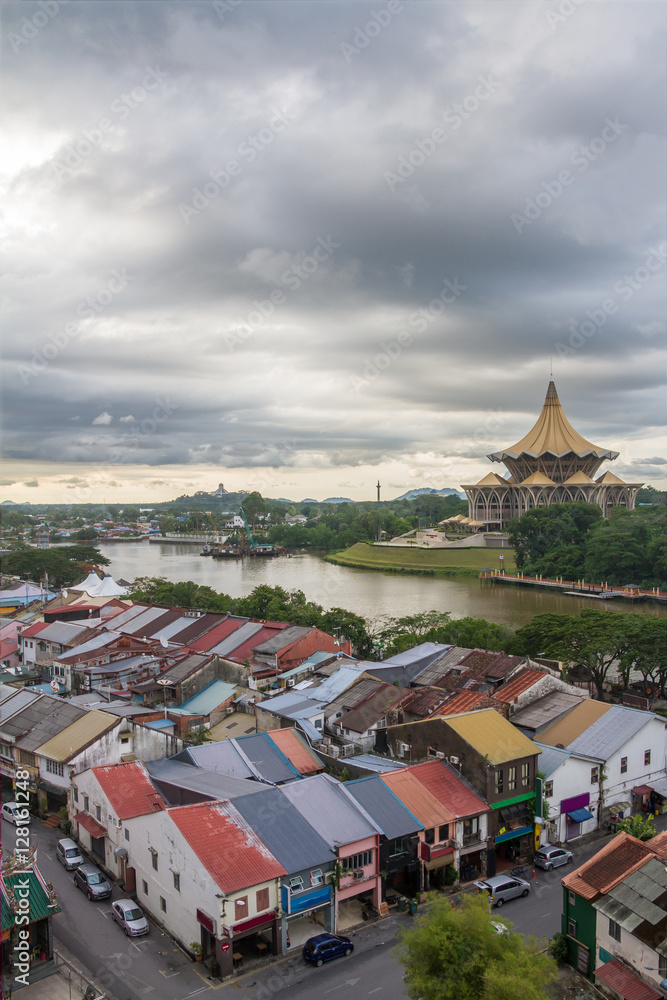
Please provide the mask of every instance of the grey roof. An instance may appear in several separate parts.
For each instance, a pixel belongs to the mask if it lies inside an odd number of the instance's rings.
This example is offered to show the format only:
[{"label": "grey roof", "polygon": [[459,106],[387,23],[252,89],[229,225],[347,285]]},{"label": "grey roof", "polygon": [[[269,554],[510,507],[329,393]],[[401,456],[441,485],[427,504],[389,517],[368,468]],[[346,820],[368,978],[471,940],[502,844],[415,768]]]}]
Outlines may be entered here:
[{"label": "grey roof", "polygon": [[[22,710],[42,695],[42,694],[33,692],[28,688],[18,688],[12,687],[12,696],[3,700],[0,704],[0,727],[8,719]],[[3,687],[10,687],[10,685],[3,685]]]},{"label": "grey roof", "polygon": [[[293,719],[307,718],[321,713],[322,709],[319,703],[311,697],[306,697],[303,692],[291,691],[257,704],[259,708],[282,717]],[[308,689],[310,695],[311,689]]]},{"label": "grey roof", "polygon": [[213,772],[227,775],[231,777],[247,779],[256,777],[253,769],[240,753],[234,740],[229,740],[187,748],[179,753],[173,759],[191,763],[198,768]]},{"label": "grey roof", "polygon": [[403,652],[378,663],[366,665],[366,669],[382,680],[391,683],[398,681],[402,686],[407,686],[418,677],[436,660],[440,659],[447,651],[451,649],[451,645],[429,642],[425,642]]},{"label": "grey roof", "polygon": [[295,626],[290,626],[280,631],[274,636],[264,641],[254,648],[253,653],[268,655],[276,654],[287,646],[309,634],[312,630],[312,627]]},{"label": "grey roof", "polygon": [[380,830],[370,819],[343,786],[329,775],[321,774],[282,786],[281,791],[331,847],[335,849],[342,845],[348,844],[377,834]]},{"label": "grey roof", "polygon": [[91,626],[88,624],[82,625],[72,622],[66,622],[56,621],[43,628],[35,638],[37,642],[45,641],[59,643],[65,643],[70,641],[82,632],[86,631]]},{"label": "grey roof", "polygon": [[570,744],[566,749],[606,760],[650,721],[659,718],[652,713],[617,705],[613,705],[610,709]]},{"label": "grey roof", "polygon": [[120,671],[133,670],[137,669],[150,663],[159,663],[158,656],[146,653],[142,653],[116,659],[109,663],[97,666],[85,668],[87,674],[112,674]]},{"label": "grey roof", "polygon": [[430,642],[425,642],[420,644],[384,660],[381,665],[387,664],[391,664],[399,666],[406,666],[413,663],[428,660],[429,663],[439,659],[453,648],[450,644],[445,644]]},{"label": "grey roof", "polygon": [[539,759],[539,770],[548,778],[564,763],[569,759],[572,753],[568,750],[541,744],[535,740],[535,745],[541,749],[541,753]]},{"label": "grey roof", "polygon": [[156,628],[149,633],[152,638],[161,638],[169,639],[184,629],[188,625],[192,623],[193,619],[183,614],[181,616],[160,628],[158,623],[156,623]]},{"label": "grey roof", "polygon": [[297,726],[308,738],[313,743],[318,743],[322,741],[323,737],[322,731],[317,729],[314,725],[305,718],[301,718],[297,720]]},{"label": "grey roof", "polygon": [[370,753],[355,755],[346,759],[356,767],[362,769],[378,773],[387,773],[393,771],[402,769],[408,765],[404,762],[382,757]]},{"label": "grey roof", "polygon": [[316,688],[312,689],[311,697],[323,705],[330,704],[348,688],[359,679],[360,674],[363,673],[363,667],[349,663],[341,666]]},{"label": "grey roof", "polygon": [[171,684],[176,684],[183,680],[202,667],[212,659],[211,653],[193,653],[183,658],[160,674],[160,679],[168,680]]},{"label": "grey roof", "polygon": [[119,630],[127,634],[133,634],[137,631],[143,628],[160,617],[168,613],[169,609],[162,607],[151,607],[143,610],[141,614],[119,625],[114,618],[111,623],[114,629]]},{"label": "grey roof", "polygon": [[98,649],[110,644],[122,636],[121,632],[109,630],[110,631],[102,631],[92,637],[80,645],[71,647],[57,658],[62,663],[70,658],[75,658],[84,653]]},{"label": "grey roof", "polygon": [[14,736],[15,745],[27,751],[32,752],[71,725],[86,714],[85,710],[60,699],[45,695],[9,720],[2,727],[3,735]]},{"label": "grey roof", "polygon": [[516,727],[534,730],[538,730],[545,727],[585,700],[583,696],[579,696],[563,691],[553,691],[512,714],[511,721]]},{"label": "grey roof", "polygon": [[268,786],[255,781],[233,777],[189,765],[173,758],[144,762],[154,783],[158,786],[161,793],[170,800],[168,785],[197,792],[213,800],[230,799],[264,791]]},{"label": "grey roof", "polygon": [[664,863],[655,858],[652,858],[625,878],[594,904],[594,907],[631,932],[646,922],[653,927],[667,922],[667,870]]},{"label": "grey roof", "polygon": [[380,827],[387,838],[391,840],[416,833],[423,829],[423,825],[399,800],[379,776],[375,775],[346,783],[346,788]]},{"label": "grey roof", "polygon": [[332,864],[337,857],[330,846],[304,818],[280,789],[264,787],[261,793],[235,798],[234,805],[268,849],[290,875],[308,868]]},{"label": "grey roof", "polygon": [[263,626],[259,623],[253,622],[245,622],[228,636],[208,651],[221,656],[232,653],[237,648],[262,629]]},{"label": "grey roof", "polygon": [[423,671],[415,677],[413,683],[419,686],[429,686],[439,679],[450,669],[460,664],[461,660],[474,650],[469,648],[454,646],[433,662]]},{"label": "grey roof", "polygon": [[143,605],[134,605],[126,610],[112,617],[109,621],[114,629],[119,628],[132,619],[137,617],[145,612],[147,606]]},{"label": "grey roof", "polygon": [[258,777],[272,784],[279,784],[289,781],[302,779],[300,773],[272,741],[266,733],[257,733],[234,738],[229,742],[233,742],[239,751],[244,754]]}]

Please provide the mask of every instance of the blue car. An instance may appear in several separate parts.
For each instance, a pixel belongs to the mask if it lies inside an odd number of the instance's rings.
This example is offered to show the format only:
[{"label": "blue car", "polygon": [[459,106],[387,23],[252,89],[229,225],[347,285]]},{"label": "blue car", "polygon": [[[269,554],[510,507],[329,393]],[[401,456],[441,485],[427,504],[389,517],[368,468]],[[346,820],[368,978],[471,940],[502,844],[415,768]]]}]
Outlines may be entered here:
[{"label": "blue car", "polygon": [[344,936],[323,933],[309,939],[303,947],[303,956],[306,962],[319,967],[325,962],[343,956],[350,956],[355,948],[350,939]]}]

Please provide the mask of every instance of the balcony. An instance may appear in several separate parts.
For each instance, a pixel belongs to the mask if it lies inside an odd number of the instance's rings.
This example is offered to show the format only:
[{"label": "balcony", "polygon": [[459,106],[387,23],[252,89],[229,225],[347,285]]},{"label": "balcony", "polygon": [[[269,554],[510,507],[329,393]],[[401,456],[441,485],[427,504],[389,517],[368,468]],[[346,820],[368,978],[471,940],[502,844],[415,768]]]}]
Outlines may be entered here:
[{"label": "balcony", "polygon": [[419,856],[422,861],[429,862],[446,855],[450,854],[453,861],[454,855],[454,849],[451,845],[452,841],[448,841],[438,844],[430,845],[422,842],[419,846]]}]

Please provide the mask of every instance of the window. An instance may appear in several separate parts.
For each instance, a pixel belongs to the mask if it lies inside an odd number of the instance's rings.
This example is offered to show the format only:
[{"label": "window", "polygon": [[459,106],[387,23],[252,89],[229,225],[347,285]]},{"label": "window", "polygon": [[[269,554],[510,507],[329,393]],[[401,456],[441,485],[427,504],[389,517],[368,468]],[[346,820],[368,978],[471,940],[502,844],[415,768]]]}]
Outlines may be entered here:
[{"label": "window", "polygon": [[595,784],[599,782],[599,766],[595,766],[591,768],[591,779],[590,777],[591,784]]},{"label": "window", "polygon": [[463,833],[464,837],[473,837],[478,835],[478,816],[464,820]]},{"label": "window", "polygon": [[650,766],[651,762],[651,750],[650,749],[644,751],[644,766],[646,767]]},{"label": "window", "polygon": [[567,926],[567,933],[569,936],[576,937],[576,921],[569,919]]},{"label": "window", "polygon": [[78,793],[78,789],[76,786],[72,786],[73,796],[73,802],[78,803],[79,798]]},{"label": "window", "polygon": [[46,772],[54,774],[60,776],[64,776],[64,764],[48,759],[46,761]]},{"label": "window", "polygon": [[158,854],[156,850],[152,848],[149,848],[151,854],[152,866],[153,870],[158,871]]},{"label": "window", "polygon": [[162,911],[166,913],[167,909],[166,901],[164,897],[160,897],[160,907]]},{"label": "window", "polygon": [[449,834],[449,825],[443,825],[439,827],[439,843],[443,843],[448,840]]},{"label": "window", "polygon": [[568,894],[568,905],[573,906],[575,905],[575,894],[573,891],[569,891]]},{"label": "window", "polygon": [[87,812],[89,811],[89,797],[86,795],[83,796],[83,801],[84,811]]},{"label": "window", "polygon": [[304,891],[303,877],[297,876],[290,878],[290,890],[292,893]]},{"label": "window", "polygon": [[627,773],[627,762],[628,760],[627,755],[626,757],[622,757],[620,761],[620,773],[623,774]]},{"label": "window", "polygon": [[510,766],[508,769],[508,791],[516,790],[517,780],[517,770],[516,766]]},{"label": "window", "polygon": [[391,849],[391,856],[396,856],[407,852],[407,838],[399,838],[393,841]]},{"label": "window", "polygon": [[148,896],[148,883],[144,880],[142,880],[142,889],[144,894]]},{"label": "window", "polygon": [[502,769],[495,770],[495,793],[499,794],[503,792],[503,773]]},{"label": "window", "polygon": [[343,860],[343,865],[350,869],[360,869],[371,864],[373,859],[373,852],[369,850]]},{"label": "window", "polygon": [[173,878],[174,889],[180,893],[180,873],[172,872]]},{"label": "window", "polygon": [[667,978],[667,956],[663,957],[664,956],[659,956],[659,973],[662,978]]},{"label": "window", "polygon": [[248,896],[238,898],[234,901],[235,909],[235,920],[236,922],[244,920],[248,917]]},{"label": "window", "polygon": [[324,881],[324,877],[321,869],[318,868],[310,872],[310,878],[311,886],[315,886],[322,885]]},{"label": "window", "polygon": [[544,797],[549,798],[553,797],[553,780],[547,780],[544,785]]},{"label": "window", "polygon": [[530,780],[530,763],[526,762],[521,765],[521,781],[523,787],[528,787]]},{"label": "window", "polygon": [[96,819],[101,822],[101,807],[98,805],[95,806],[96,815]]},{"label": "window", "polygon": [[430,828],[425,830],[425,842],[428,844],[435,844],[435,832],[434,828]]},{"label": "window", "polygon": [[20,764],[28,766],[35,767],[36,765],[36,759],[34,754],[23,750],[19,749],[18,756]]},{"label": "window", "polygon": [[125,840],[129,841],[130,839],[130,833],[129,828],[125,827],[124,832],[124,836]]},{"label": "window", "polygon": [[256,909],[259,914],[269,908],[269,888],[264,888],[256,891]]},{"label": "window", "polygon": [[611,938],[618,942],[622,941],[621,940],[621,926],[612,919],[609,919],[609,934]]}]

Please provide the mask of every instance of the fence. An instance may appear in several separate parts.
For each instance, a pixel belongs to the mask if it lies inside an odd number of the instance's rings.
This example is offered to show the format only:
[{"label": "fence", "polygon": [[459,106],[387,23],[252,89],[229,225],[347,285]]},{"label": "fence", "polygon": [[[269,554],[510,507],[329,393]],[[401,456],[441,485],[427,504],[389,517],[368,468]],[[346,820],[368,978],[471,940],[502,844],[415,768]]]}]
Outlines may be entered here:
[{"label": "fence", "polygon": [[58,973],[69,982],[70,990],[70,998],[79,997],[85,998],[85,1000],[104,1000],[106,995],[101,991],[54,948],[53,957]]}]

